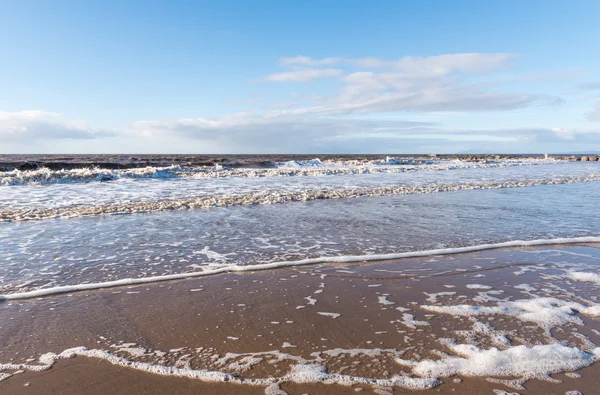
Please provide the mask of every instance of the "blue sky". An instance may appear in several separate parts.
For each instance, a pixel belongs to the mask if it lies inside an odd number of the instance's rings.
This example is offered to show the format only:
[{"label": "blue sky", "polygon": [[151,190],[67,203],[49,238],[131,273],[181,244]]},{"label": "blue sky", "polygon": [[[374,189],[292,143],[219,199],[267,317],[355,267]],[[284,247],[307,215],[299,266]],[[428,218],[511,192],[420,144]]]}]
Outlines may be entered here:
[{"label": "blue sky", "polygon": [[599,1],[258,1],[180,2],[158,1],[56,1],[4,0],[0,4],[0,153],[306,153],[591,152],[600,152],[600,33]]}]

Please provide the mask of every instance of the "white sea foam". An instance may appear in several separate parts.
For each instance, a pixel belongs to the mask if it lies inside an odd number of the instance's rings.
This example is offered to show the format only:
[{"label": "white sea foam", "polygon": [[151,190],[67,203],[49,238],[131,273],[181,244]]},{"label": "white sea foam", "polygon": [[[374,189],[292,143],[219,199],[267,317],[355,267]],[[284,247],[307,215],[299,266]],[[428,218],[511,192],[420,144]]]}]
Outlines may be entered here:
[{"label": "white sea foam", "polygon": [[421,321],[415,320],[413,315],[412,314],[404,313],[403,316],[402,320],[398,320],[395,322],[401,323],[406,326],[412,329],[416,329],[417,326],[430,326],[430,323],[426,321]]},{"label": "white sea foam", "polygon": [[594,353],[587,353],[573,347],[567,347],[556,343],[545,345],[537,345],[532,347],[520,346],[511,347],[505,350],[494,348],[483,350],[471,345],[465,344],[449,345],[452,351],[463,357],[450,357],[439,360],[425,360],[417,362],[398,359],[398,363],[412,367],[413,373],[422,377],[436,378],[453,376],[458,374],[468,376],[518,376],[526,378],[544,377],[554,373],[576,370],[593,364],[597,359],[598,348]]},{"label": "white sea foam", "polygon": [[459,330],[454,332],[465,337],[465,341],[469,344],[476,344],[475,336],[482,335],[487,337],[491,342],[494,346],[503,347],[508,347],[511,343],[507,335],[512,333],[508,331],[498,330],[494,329],[489,323],[484,323],[476,320],[472,318],[474,322],[473,326],[471,330]]},{"label": "white sea foam", "polygon": [[559,164],[564,162],[551,159],[507,159],[492,161],[470,161],[452,160],[418,161],[407,159],[397,159],[393,158],[389,161],[376,160],[372,161],[361,161],[353,160],[345,161],[321,160],[317,158],[309,161],[292,161],[277,163],[275,168],[225,168],[220,165],[216,167],[183,167],[176,165],[164,167],[151,167],[111,170],[94,167],[59,170],[54,170],[44,167],[33,170],[16,170],[0,172],[0,186],[38,184],[76,183],[110,181],[122,179],[149,178],[194,178],[198,179],[221,178],[240,178],[306,176],[388,173],[397,173],[411,171],[441,171],[446,170],[526,166],[542,164]]},{"label": "white sea foam", "polygon": [[151,167],[115,170],[101,169],[96,167],[72,169],[60,170],[54,170],[44,167],[34,170],[15,170],[4,172],[0,172],[0,186],[26,185],[29,184],[46,184],[71,183],[112,181],[125,178],[171,178],[178,177],[178,174],[184,170],[179,166],[170,166],[168,167]]},{"label": "white sea foam", "polygon": [[288,395],[288,393],[282,390],[281,389],[278,383],[274,383],[272,384],[271,384],[265,388],[265,395]]},{"label": "white sea foam", "polygon": [[427,301],[432,303],[436,303],[439,297],[444,296],[452,296],[456,294],[456,292],[446,292],[432,293],[428,293],[424,292],[424,294],[428,296]]},{"label": "white sea foam", "polygon": [[315,357],[315,361],[322,362],[323,360],[322,356],[325,355],[329,357],[338,357],[343,355],[347,355],[351,357],[361,356],[378,357],[383,355],[390,354],[396,357],[400,357],[403,353],[403,352],[396,349],[383,349],[379,348],[367,349],[349,349],[338,348],[334,349],[319,351],[311,353],[311,357]]},{"label": "white sea foam", "polygon": [[508,392],[504,390],[499,389],[495,389],[493,390],[494,394],[499,395],[520,395],[519,393],[513,392]]},{"label": "white sea foam", "polygon": [[600,317],[600,305],[596,305],[598,304],[591,306],[583,308],[581,311],[582,314],[592,317]]},{"label": "white sea foam", "polygon": [[490,286],[478,284],[467,284],[466,287],[470,289],[491,289],[492,287]]},{"label": "white sea foam", "polygon": [[481,181],[469,182],[465,181],[444,183],[387,185],[374,184],[369,186],[349,185],[324,186],[320,184],[298,185],[294,188],[259,189],[233,190],[223,194],[219,188],[208,193],[204,188],[191,193],[162,196],[138,196],[134,199],[106,199],[100,202],[84,200],[79,204],[68,203],[34,206],[25,204],[0,210],[0,222],[39,220],[51,218],[70,218],[74,217],[156,212],[189,209],[204,209],[220,207],[275,204],[326,199],[355,198],[362,197],[436,193],[454,191],[484,189],[513,188],[574,183],[600,180],[600,174],[592,174],[584,176],[569,176],[563,177],[496,181],[489,182]]},{"label": "white sea foam", "polygon": [[536,291],[536,288],[528,284],[521,284],[514,286],[515,289],[524,290],[522,291],[531,292]]},{"label": "white sea foam", "polygon": [[572,272],[568,273],[567,278],[568,278],[575,281],[587,282],[591,282],[597,285],[600,285],[600,275],[596,273],[584,272]]},{"label": "white sea foam", "polygon": [[319,315],[327,316],[332,318],[335,319],[341,316],[342,315],[338,313],[326,312],[318,312]]},{"label": "white sea foam", "polygon": [[447,255],[514,247],[575,244],[584,243],[600,243],[600,237],[591,236],[585,237],[527,240],[516,240],[492,244],[485,244],[470,246],[398,253],[365,255],[310,258],[294,261],[286,261],[243,266],[235,265],[229,265],[213,269],[208,269],[203,271],[136,278],[129,278],[105,282],[78,284],[45,288],[24,292],[11,293],[0,295],[0,300],[11,300],[33,298],[64,293],[122,286],[142,284],[204,276],[232,272],[240,272],[275,269],[282,267],[288,267],[326,263],[338,263],[359,262],[422,257],[437,255]]},{"label": "white sea foam", "polygon": [[497,301],[501,299],[495,297],[490,295],[500,295],[504,293],[504,291],[500,290],[492,290],[488,291],[478,292],[477,296],[473,298],[474,301],[486,303],[485,302]]},{"label": "white sea foam", "polygon": [[314,305],[316,304],[318,300],[314,298],[310,297],[312,296],[308,296],[303,298],[306,299],[308,301],[308,305]]},{"label": "white sea foam", "polygon": [[378,299],[378,303],[384,305],[392,305],[396,303],[394,302],[392,302],[387,299],[387,296],[379,296]]},{"label": "white sea foam", "polygon": [[[273,351],[248,354],[237,354],[229,353],[215,364],[225,365],[228,361],[239,357],[248,356],[252,359],[251,363],[261,360],[258,356],[274,356],[277,361],[286,360],[295,361],[288,373],[280,377],[258,378],[244,378],[234,374],[211,370],[197,370],[186,367],[176,367],[129,360],[104,350],[90,349],[83,347],[76,347],[64,351],[58,354],[50,353],[42,355],[39,359],[39,364],[0,364],[0,370],[19,370],[42,371],[50,369],[58,360],[81,356],[104,360],[114,365],[129,368],[143,372],[164,376],[193,379],[208,382],[226,382],[264,387],[274,392],[279,386],[273,385],[286,382],[305,383],[318,383],[347,385],[364,384],[375,386],[393,386],[411,389],[429,389],[442,383],[438,380],[433,378],[426,378],[399,376],[384,379],[345,375],[327,372],[326,367],[300,357]],[[371,350],[377,354],[385,350]],[[369,350],[355,350],[361,354]],[[353,350],[343,350],[340,352],[350,352]]]},{"label": "white sea foam", "polygon": [[581,319],[576,315],[578,311],[587,315],[594,316],[600,312],[598,305],[589,306],[585,306],[579,303],[566,301],[554,298],[543,298],[525,299],[513,301],[501,301],[495,306],[460,305],[450,306],[441,306],[425,305],[420,307],[425,310],[445,314],[461,316],[495,315],[497,314],[511,316],[523,321],[532,322],[549,331],[553,327],[569,323],[578,324],[582,324]]}]

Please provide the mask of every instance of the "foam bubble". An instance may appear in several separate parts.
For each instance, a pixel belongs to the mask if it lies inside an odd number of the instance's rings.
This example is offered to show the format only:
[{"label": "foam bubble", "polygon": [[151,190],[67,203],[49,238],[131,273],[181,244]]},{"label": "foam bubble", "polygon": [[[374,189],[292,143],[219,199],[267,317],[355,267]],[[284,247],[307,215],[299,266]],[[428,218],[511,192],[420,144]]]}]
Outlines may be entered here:
[{"label": "foam bubble", "polygon": [[[345,256],[312,258],[295,261],[286,261],[244,266],[232,265],[196,272],[171,274],[167,275],[136,278],[129,278],[105,282],[78,284],[45,288],[24,292],[11,293],[0,295],[0,300],[14,300],[40,297],[64,293],[122,286],[151,283],[211,275],[232,272],[240,272],[275,269],[281,267],[288,267],[326,263],[344,263],[398,259],[439,255],[448,255],[513,247],[589,243],[600,243],[600,237],[590,236],[586,237],[527,240],[517,240],[491,244],[485,244],[463,247],[449,248],[399,253],[364,255]],[[310,304],[316,303],[316,299],[312,300],[306,297]]]},{"label": "foam bubble", "polygon": [[453,191],[481,189],[514,188],[544,185],[553,185],[592,181],[600,181],[600,175],[588,175],[586,176],[571,176],[559,178],[530,179],[517,181],[475,182],[466,182],[442,184],[410,185],[365,186],[337,187],[309,186],[298,189],[285,188],[281,190],[235,191],[229,194],[197,192],[195,196],[187,195],[169,198],[153,198],[137,200],[126,200],[83,203],[79,205],[66,204],[68,205],[31,207],[27,205],[0,210],[0,222],[39,220],[51,218],[69,218],[73,217],[141,213],[191,209],[205,209],[219,207],[258,205],[307,201],[325,199],[356,198],[361,197],[435,193]]},{"label": "foam bubble", "polygon": [[402,323],[404,325],[412,329],[416,329],[417,326],[429,326],[430,324],[429,322],[425,321],[421,321],[415,320],[413,315],[412,314],[404,313],[402,319],[403,320],[397,320],[396,322]]},{"label": "foam bubble", "polygon": [[427,301],[432,303],[436,303],[439,297],[444,296],[451,296],[456,294],[456,292],[446,292],[432,293],[428,293],[424,292],[424,294],[428,296]]},{"label": "foam bubble", "polygon": [[265,395],[288,395],[288,393],[282,390],[281,389],[278,383],[272,383],[274,384],[270,384],[266,389],[265,387]]},{"label": "foam bubble", "polygon": [[467,284],[466,287],[470,289],[492,289],[492,287],[490,286],[478,284]]},{"label": "foam bubble", "polygon": [[577,312],[587,312],[591,315],[595,314],[599,311],[597,306],[586,307],[578,303],[565,301],[554,298],[547,297],[545,298],[525,299],[514,301],[501,301],[495,306],[458,305],[454,306],[432,306],[426,305],[420,307],[425,310],[445,314],[460,316],[494,315],[496,314],[512,316],[522,321],[534,322],[544,329],[549,330],[553,327],[569,323],[580,324],[582,323],[581,319],[576,316]]},{"label": "foam bubble", "polygon": [[555,373],[576,370],[593,364],[597,358],[594,354],[590,354],[573,347],[567,347],[556,343],[547,345],[537,345],[529,348],[523,345],[501,350],[494,348],[482,350],[472,345],[465,344],[451,345],[452,351],[464,357],[450,357],[439,360],[425,360],[417,362],[398,360],[399,363],[412,367],[412,372],[418,376],[434,378],[454,376],[458,374],[468,376],[518,376],[527,378],[542,377]]},{"label": "foam bubble", "polygon": [[341,316],[342,315],[338,313],[326,312],[318,312],[319,315],[328,316],[334,319],[335,319]]},{"label": "foam bubble", "polygon": [[524,290],[522,291],[531,292],[536,291],[536,288],[535,288],[529,284],[521,284],[514,286],[515,289]]},{"label": "foam bubble", "polygon": [[595,284],[596,285],[600,285],[600,275],[596,273],[584,272],[571,272],[567,274],[567,278],[568,278],[575,281],[587,282],[591,282]]},{"label": "foam bubble", "polygon": [[83,168],[54,170],[44,167],[33,170],[15,170],[0,172],[0,186],[5,186],[35,184],[54,184],[111,181],[122,179],[153,178],[161,179],[180,178],[209,179],[214,178],[240,178],[335,175],[358,174],[397,173],[412,171],[437,171],[461,169],[488,168],[497,168],[543,164],[559,164],[563,162],[552,159],[509,159],[477,162],[454,160],[446,160],[428,161],[393,158],[389,161],[374,160],[360,161],[355,160],[343,161],[328,160],[324,161],[317,158],[312,160],[279,162],[275,168],[226,168],[218,164],[214,167],[183,167],[176,165],[164,167],[151,167],[109,170],[95,167]]},{"label": "foam bubble", "polygon": [[[338,384],[343,385],[367,384],[374,386],[394,386],[412,389],[423,389],[432,388],[442,383],[438,379],[432,378],[397,376],[389,378],[372,378],[339,374],[327,372],[327,368],[317,363],[308,361],[304,358],[274,351],[246,354],[238,354],[228,353],[215,364],[225,365],[228,361],[243,356],[248,356],[247,367],[260,360],[259,356],[273,355],[277,361],[289,359],[295,362],[288,373],[280,377],[258,378],[244,378],[234,374],[211,370],[197,370],[186,367],[165,366],[146,362],[132,361],[104,350],[90,349],[83,347],[76,347],[64,351],[58,354],[50,353],[42,355],[39,359],[40,364],[0,364],[0,370],[14,370],[21,369],[33,371],[42,371],[50,369],[58,360],[80,356],[104,360],[114,365],[133,369],[143,372],[170,377],[196,379],[206,382],[227,382],[266,387],[266,393],[277,394],[281,382]],[[369,355],[378,355],[389,350],[374,349],[375,350],[332,350],[332,354],[355,353]],[[399,355],[396,350],[389,351]]]},{"label": "foam bubble", "polygon": [[378,299],[378,303],[384,305],[392,305],[396,303],[394,302],[392,302],[387,299],[387,296],[379,296]]}]

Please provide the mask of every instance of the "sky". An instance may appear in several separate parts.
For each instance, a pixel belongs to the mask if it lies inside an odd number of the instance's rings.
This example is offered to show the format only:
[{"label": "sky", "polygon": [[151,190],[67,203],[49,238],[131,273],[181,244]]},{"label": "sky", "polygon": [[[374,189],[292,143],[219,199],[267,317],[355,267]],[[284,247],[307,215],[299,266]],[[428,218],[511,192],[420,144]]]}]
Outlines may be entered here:
[{"label": "sky", "polygon": [[154,1],[0,0],[0,153],[306,153],[600,153],[600,2],[596,0],[380,1],[329,0],[249,1]]}]

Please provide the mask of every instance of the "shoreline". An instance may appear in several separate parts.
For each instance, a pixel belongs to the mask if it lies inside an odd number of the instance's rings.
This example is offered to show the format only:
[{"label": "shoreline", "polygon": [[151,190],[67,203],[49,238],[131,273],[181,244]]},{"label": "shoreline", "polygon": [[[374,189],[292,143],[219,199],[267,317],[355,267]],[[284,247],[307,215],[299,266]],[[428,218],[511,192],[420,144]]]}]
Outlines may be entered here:
[{"label": "shoreline", "polygon": [[[212,167],[218,164],[234,168],[268,168],[275,162],[290,160],[310,160],[317,157],[326,160],[348,160],[367,161],[384,159],[388,156],[400,158],[414,158],[421,161],[434,159],[456,159],[470,161],[479,161],[505,159],[544,159],[546,154],[435,154],[340,154],[274,154],[268,155],[254,154],[208,154],[204,155],[172,154],[125,154],[72,155],[66,154],[26,154],[0,155],[0,171],[25,170],[34,170],[42,167],[46,167],[52,170],[64,170],[94,167],[107,170],[126,169],[132,169],[146,167],[160,167],[172,165],[177,165],[199,167]],[[572,161],[590,161],[599,160],[600,154],[591,152],[583,154],[547,154],[559,160]]]},{"label": "shoreline", "polygon": [[[444,360],[454,352],[439,339],[448,337],[486,350],[496,347],[509,350],[522,344],[529,348],[558,341],[587,352],[582,337],[599,344],[600,323],[595,318],[574,312],[550,330],[552,338],[546,337],[542,322],[523,321],[518,314],[463,317],[426,311],[426,305],[447,306],[467,303],[485,306],[508,305],[513,301],[555,297],[573,303],[595,303],[597,291],[594,284],[564,280],[565,272],[596,269],[600,262],[600,250],[594,245],[552,245],[533,247],[491,250],[443,256],[435,255],[369,263],[342,262],[250,272],[222,274],[203,278],[58,295],[52,298],[7,301],[1,304],[0,362],[37,364],[27,360],[48,352],[59,353],[66,349],[79,346],[106,351],[133,364],[128,368],[121,368],[81,356],[60,361],[44,372],[23,372],[0,382],[11,393],[30,393],[41,388],[69,389],[74,393],[98,393],[68,372],[80,370],[85,377],[95,376],[118,395],[134,389],[147,393],[159,393],[158,389],[146,391],[135,386],[136,379],[156,383],[157,387],[172,385],[184,392],[218,393],[225,389],[231,393],[265,393],[264,378],[274,378],[281,390],[290,393],[353,393],[359,387],[367,393],[407,393],[413,391],[405,386],[386,387],[384,382],[343,386],[331,384],[333,375],[389,380],[396,376],[407,375],[406,386],[417,385],[419,377],[411,367],[400,364],[395,360]],[[242,384],[213,384],[198,380],[162,378],[135,370],[136,363],[223,372],[248,380],[259,379],[261,387]],[[579,390],[585,393],[597,385],[597,363],[581,370],[583,378],[552,374],[565,382],[561,384],[531,378],[522,384],[532,392]],[[460,373],[438,378],[445,383],[433,390],[468,392],[499,389],[513,391],[504,384]],[[289,376],[297,366],[315,363],[326,368],[326,374],[315,372]],[[492,342],[496,335],[511,338],[510,345],[499,346]],[[567,307],[549,308],[548,313],[556,314]],[[494,336],[476,331],[486,326]],[[548,289],[549,280],[557,288]]]},{"label": "shoreline", "polygon": [[296,261],[287,261],[241,266],[228,266],[216,269],[210,269],[199,272],[180,273],[142,278],[129,278],[104,282],[60,286],[17,293],[0,294],[0,301],[15,300],[35,298],[59,294],[126,286],[131,285],[146,284],[228,273],[243,272],[250,272],[288,267],[333,263],[351,263],[381,261],[421,257],[450,255],[507,248],[544,246],[553,245],[569,245],[587,243],[600,243],[600,236],[588,236],[586,237],[525,240],[515,240],[497,243],[419,251],[371,255],[357,255],[310,258]]}]

